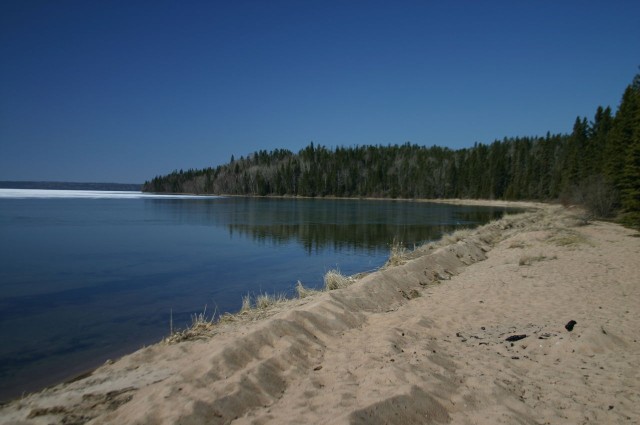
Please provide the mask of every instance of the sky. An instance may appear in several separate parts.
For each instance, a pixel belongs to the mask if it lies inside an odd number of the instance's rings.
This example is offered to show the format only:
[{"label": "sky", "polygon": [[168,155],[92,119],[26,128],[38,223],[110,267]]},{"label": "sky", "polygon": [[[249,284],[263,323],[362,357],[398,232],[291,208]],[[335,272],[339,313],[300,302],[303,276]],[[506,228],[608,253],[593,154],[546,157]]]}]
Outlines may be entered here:
[{"label": "sky", "polygon": [[412,143],[428,146],[437,145],[458,149],[509,137],[569,133],[577,116],[592,118],[599,105],[616,110],[623,92],[640,68],[640,1],[629,1],[360,1],[294,1],[40,0],[3,0],[0,4],[0,180],[20,180],[139,183],[175,170],[216,166],[257,150],[283,148],[297,152],[311,142],[329,147]]}]

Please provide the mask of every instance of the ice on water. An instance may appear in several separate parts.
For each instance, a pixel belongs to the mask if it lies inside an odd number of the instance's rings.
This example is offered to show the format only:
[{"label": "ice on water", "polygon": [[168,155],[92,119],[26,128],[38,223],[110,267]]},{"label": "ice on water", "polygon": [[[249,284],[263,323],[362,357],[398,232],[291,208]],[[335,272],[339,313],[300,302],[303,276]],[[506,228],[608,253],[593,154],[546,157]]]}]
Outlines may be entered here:
[{"label": "ice on water", "polygon": [[70,198],[101,199],[191,199],[214,198],[221,198],[218,196],[172,195],[163,195],[129,191],[101,191],[79,190],[61,190],[27,189],[0,189],[0,198],[20,198],[24,199],[31,198]]}]

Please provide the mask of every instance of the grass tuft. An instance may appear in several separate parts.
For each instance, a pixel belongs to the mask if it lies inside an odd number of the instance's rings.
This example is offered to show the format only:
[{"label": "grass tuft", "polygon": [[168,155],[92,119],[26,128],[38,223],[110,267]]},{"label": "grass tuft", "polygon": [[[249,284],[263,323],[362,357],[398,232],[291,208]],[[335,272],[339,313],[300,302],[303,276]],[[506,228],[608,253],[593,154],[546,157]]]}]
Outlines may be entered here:
[{"label": "grass tuft", "polygon": [[447,245],[452,244],[469,237],[473,232],[472,230],[467,228],[456,230],[456,231],[450,234],[447,234],[442,237],[442,244]]},{"label": "grass tuft", "polygon": [[296,289],[297,294],[300,299],[308,297],[320,292],[320,291],[315,290],[307,288],[304,287],[302,283],[298,280],[297,283],[295,290]]},{"label": "grass tuft", "polygon": [[592,245],[592,243],[584,236],[572,230],[564,230],[553,236],[549,238],[549,242],[562,247],[569,247],[579,245]]},{"label": "grass tuft", "polygon": [[389,258],[383,267],[397,266],[404,264],[407,260],[407,255],[408,251],[405,247],[403,243],[398,241],[394,239],[391,245]]},{"label": "grass tuft", "polygon": [[549,260],[553,260],[557,259],[557,256],[548,257],[544,255],[540,254],[537,256],[527,255],[523,255],[519,260],[519,265],[522,266],[529,266],[536,262],[539,262]]},{"label": "grass tuft", "polygon": [[174,331],[172,322],[171,324],[171,333],[168,337],[164,339],[165,343],[171,344],[183,341],[202,339],[211,334],[215,325],[214,319],[216,315],[216,311],[209,317],[206,312],[207,310],[207,306],[205,306],[203,312],[191,316],[192,322],[190,326],[186,329],[181,331]]},{"label": "grass tuft", "polygon": [[218,322],[223,324],[235,322],[237,318],[237,314],[231,314],[233,313],[226,312],[219,317]]},{"label": "grass tuft", "polygon": [[251,310],[252,306],[251,302],[251,298],[250,294],[247,293],[246,295],[242,296],[242,305],[240,311],[240,313],[246,312]]},{"label": "grass tuft", "polygon": [[271,295],[271,294],[264,293],[258,295],[255,302],[256,308],[263,310],[267,309],[279,303],[286,301],[286,297],[282,294],[275,294]]},{"label": "grass tuft", "polygon": [[326,290],[330,291],[332,290],[344,288],[348,286],[352,283],[349,278],[341,274],[339,270],[334,269],[327,272],[324,277],[324,285]]}]

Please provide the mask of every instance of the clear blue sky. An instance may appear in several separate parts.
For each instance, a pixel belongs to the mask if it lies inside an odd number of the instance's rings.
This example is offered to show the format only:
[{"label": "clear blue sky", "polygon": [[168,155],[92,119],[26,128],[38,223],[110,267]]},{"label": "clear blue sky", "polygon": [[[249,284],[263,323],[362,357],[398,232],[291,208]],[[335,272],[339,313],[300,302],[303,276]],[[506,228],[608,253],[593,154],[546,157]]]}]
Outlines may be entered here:
[{"label": "clear blue sky", "polygon": [[0,3],[0,180],[29,180],[141,182],[171,170],[215,166],[259,149],[287,148],[295,152],[312,142],[330,147],[370,144],[412,143],[460,148],[505,137],[569,132],[577,115],[592,117],[598,105],[617,107],[623,90],[637,72],[640,64],[640,1],[326,1],[167,1],[5,0]]}]

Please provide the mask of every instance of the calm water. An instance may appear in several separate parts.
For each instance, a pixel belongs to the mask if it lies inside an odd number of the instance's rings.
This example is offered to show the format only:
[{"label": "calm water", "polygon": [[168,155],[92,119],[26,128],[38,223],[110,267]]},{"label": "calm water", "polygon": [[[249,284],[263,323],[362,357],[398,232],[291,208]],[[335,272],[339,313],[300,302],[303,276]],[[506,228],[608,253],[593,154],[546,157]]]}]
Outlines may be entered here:
[{"label": "calm water", "polygon": [[459,226],[474,226],[502,215],[502,209],[394,201],[306,200],[234,198],[156,197],[130,193],[104,193],[0,190],[0,389],[1,400],[66,379],[113,358],[167,336],[172,310],[174,326],[186,327],[192,315],[203,311],[234,312],[240,308],[242,294],[263,292],[292,294],[298,280],[311,287],[321,287],[323,274],[334,267],[347,274],[378,268],[386,261],[392,240],[402,241],[409,247],[441,236]]}]

